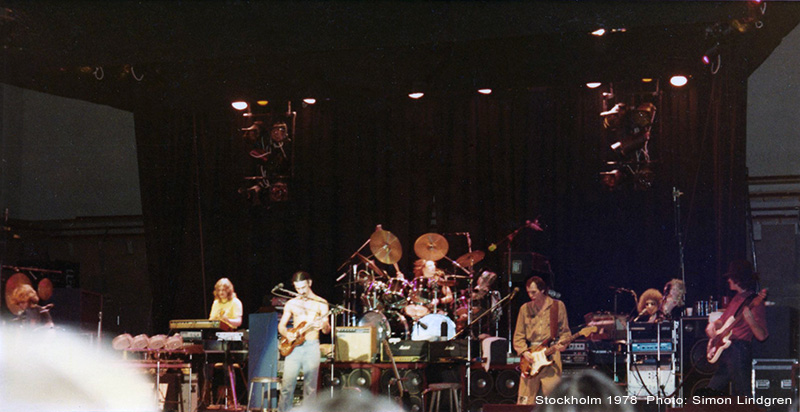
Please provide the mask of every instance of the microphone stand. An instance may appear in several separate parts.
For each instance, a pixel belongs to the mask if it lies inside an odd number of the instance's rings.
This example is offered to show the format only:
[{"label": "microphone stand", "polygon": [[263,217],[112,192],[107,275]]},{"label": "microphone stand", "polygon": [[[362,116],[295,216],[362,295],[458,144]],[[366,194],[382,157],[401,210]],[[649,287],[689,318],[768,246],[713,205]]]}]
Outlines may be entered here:
[{"label": "microphone stand", "polygon": [[[513,285],[511,277],[511,265],[512,261],[511,257],[512,243],[513,240],[523,228],[528,226],[526,223],[516,229],[501,240],[496,244],[501,244],[506,241],[507,255],[506,264],[507,274],[508,290],[511,291]],[[513,354],[513,330],[512,326],[513,322],[510,309],[509,307],[508,316],[508,354]],[[494,246],[496,250],[496,245],[494,245]]]}]

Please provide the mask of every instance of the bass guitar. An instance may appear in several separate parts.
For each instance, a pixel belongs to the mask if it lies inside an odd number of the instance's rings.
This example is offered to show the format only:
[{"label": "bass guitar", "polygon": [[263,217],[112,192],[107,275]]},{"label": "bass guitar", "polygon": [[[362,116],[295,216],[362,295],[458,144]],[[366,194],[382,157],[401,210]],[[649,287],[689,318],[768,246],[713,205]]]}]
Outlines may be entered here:
[{"label": "bass guitar", "polygon": [[712,364],[718,361],[723,351],[729,347],[733,341],[729,340],[733,330],[733,325],[739,321],[743,315],[743,307],[747,307],[752,308],[762,303],[766,297],[767,289],[764,289],[759,293],[748,303],[745,301],[735,315],[728,318],[721,328],[717,329],[715,335],[709,339],[707,346],[707,361]]},{"label": "bass guitar", "polygon": [[334,312],[333,308],[324,315],[315,318],[309,323],[305,321],[301,322],[295,327],[288,329],[288,332],[294,332],[296,337],[292,340],[285,336],[281,336],[279,343],[279,351],[280,355],[286,357],[292,352],[295,347],[305,343],[305,333],[314,328],[314,324],[319,321],[325,319],[329,315]]},{"label": "bass guitar", "polygon": [[[534,377],[538,375],[544,367],[551,365],[554,361],[549,358],[558,348],[555,346],[549,346],[549,339],[534,349],[527,350],[533,355],[533,361],[531,362],[523,355],[520,360],[520,368],[521,376],[526,377]],[[565,341],[561,343],[567,345],[579,337],[586,337],[598,330],[597,326],[589,326],[582,329],[577,333],[572,335]]]}]

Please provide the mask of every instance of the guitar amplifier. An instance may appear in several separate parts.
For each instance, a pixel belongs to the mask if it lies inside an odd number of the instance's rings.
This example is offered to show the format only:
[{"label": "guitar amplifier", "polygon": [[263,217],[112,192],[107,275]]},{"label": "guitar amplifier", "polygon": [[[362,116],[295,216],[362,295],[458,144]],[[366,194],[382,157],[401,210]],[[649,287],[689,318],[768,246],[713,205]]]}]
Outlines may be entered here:
[{"label": "guitar amplifier", "polygon": [[378,354],[377,347],[377,340],[375,334],[375,328],[371,326],[362,326],[358,327],[336,327],[335,331],[336,337],[334,352],[334,358],[336,362],[373,362]]},{"label": "guitar amplifier", "polygon": [[[425,341],[402,340],[395,343],[389,343],[390,348],[396,362],[422,362],[427,361],[429,348],[428,346],[429,342]],[[382,345],[381,358],[381,362],[391,362],[391,359],[388,354],[384,345]]]},{"label": "guitar amplifier", "polygon": [[[464,339],[455,340],[436,342],[430,342],[430,362],[444,362],[463,361],[468,359],[467,346],[468,340]],[[480,349],[478,341],[472,341],[471,353],[471,357],[476,358],[480,356]]]}]

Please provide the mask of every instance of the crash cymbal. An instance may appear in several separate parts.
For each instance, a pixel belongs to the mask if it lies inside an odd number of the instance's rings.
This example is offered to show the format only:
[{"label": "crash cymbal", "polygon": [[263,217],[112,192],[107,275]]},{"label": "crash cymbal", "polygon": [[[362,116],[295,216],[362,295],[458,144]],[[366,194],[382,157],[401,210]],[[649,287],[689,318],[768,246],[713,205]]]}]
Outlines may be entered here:
[{"label": "crash cymbal", "polygon": [[368,259],[359,253],[360,254],[356,254],[356,257],[364,263],[371,270],[379,277],[383,278],[387,277],[386,273],[378,267],[377,266],[373,261]]},{"label": "crash cymbal", "polygon": [[483,260],[486,254],[482,251],[478,250],[479,251],[474,251],[463,255],[459,257],[456,261],[460,266],[465,267],[473,266],[475,264]]},{"label": "crash cymbal", "polygon": [[414,248],[416,254],[419,258],[428,260],[437,261],[443,258],[446,254],[449,248],[448,242],[443,236],[436,233],[428,233],[421,236],[415,241]]},{"label": "crash cymbal", "polygon": [[385,264],[393,264],[398,262],[402,256],[402,248],[400,242],[397,237],[390,232],[382,229],[378,229],[370,236],[370,248],[375,258]]},{"label": "crash cymbal", "polygon": [[5,298],[6,304],[11,313],[15,315],[20,311],[20,307],[17,305],[11,302],[11,298],[14,291],[20,286],[25,284],[32,285],[31,281],[29,277],[23,273],[18,272],[9,277],[5,286]]}]

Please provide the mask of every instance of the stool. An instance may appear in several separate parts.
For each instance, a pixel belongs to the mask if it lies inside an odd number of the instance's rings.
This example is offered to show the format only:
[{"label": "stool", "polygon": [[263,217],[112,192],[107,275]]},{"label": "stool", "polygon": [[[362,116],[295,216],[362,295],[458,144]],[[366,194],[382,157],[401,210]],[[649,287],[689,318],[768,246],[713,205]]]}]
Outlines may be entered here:
[{"label": "stool", "polygon": [[[279,378],[271,377],[255,377],[251,379],[249,386],[247,405],[248,412],[250,409],[254,387],[254,383],[261,385],[261,405],[260,409],[265,412],[272,409],[272,389],[279,390],[281,381]],[[267,408],[264,407],[265,398],[264,394],[265,390],[267,394],[266,399]],[[276,401],[278,398],[276,395]]]},{"label": "stool", "polygon": [[[214,363],[214,369],[224,369],[227,375],[226,377],[228,381],[230,393],[232,397],[233,403],[233,408],[238,409],[239,405],[237,395],[236,387],[235,383],[236,379],[233,370],[238,368],[243,383],[247,386],[247,381],[242,368],[238,363],[227,364],[225,363]],[[226,391],[225,402],[224,404],[227,408],[229,404],[227,397],[227,389]],[[219,402],[219,399],[216,400]]]},{"label": "stool", "polygon": [[428,388],[422,393],[423,403],[423,412],[424,412],[424,406],[425,394],[432,392],[429,412],[433,412],[435,407],[435,411],[439,412],[440,401],[441,393],[444,391],[448,391],[451,407],[451,412],[461,412],[459,393],[461,389],[461,384],[457,383],[434,383],[428,385]]}]

